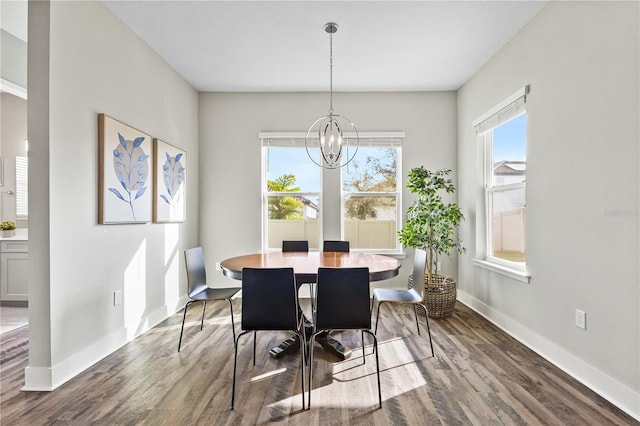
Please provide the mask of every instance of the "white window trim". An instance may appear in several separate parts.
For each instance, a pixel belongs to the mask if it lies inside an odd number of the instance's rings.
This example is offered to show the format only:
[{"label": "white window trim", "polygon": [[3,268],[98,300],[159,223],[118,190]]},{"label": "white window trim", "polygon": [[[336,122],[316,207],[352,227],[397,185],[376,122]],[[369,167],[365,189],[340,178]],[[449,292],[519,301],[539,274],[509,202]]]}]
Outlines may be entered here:
[{"label": "white window trim", "polygon": [[[307,135],[307,132],[271,132],[266,131],[257,133],[260,140],[265,139],[305,139]],[[370,138],[374,139],[379,138],[405,138],[405,132],[395,131],[390,131],[388,132],[358,132],[359,138],[362,139]],[[345,137],[355,137],[354,133],[345,132]]]},{"label": "white window trim", "polygon": [[[401,149],[397,157],[398,166],[397,193],[380,193],[380,195],[392,196],[392,194],[396,196],[397,203],[396,214],[396,222],[399,228],[402,224],[402,166]],[[265,146],[265,139],[273,140],[282,139],[305,139],[308,132],[275,132],[266,131],[257,133],[262,148]],[[389,131],[385,132],[358,132],[359,139],[398,139],[403,140],[405,137],[405,132],[399,131]],[[390,255],[394,257],[403,258],[405,254],[401,245],[396,243],[396,249],[354,249],[354,251],[385,254]],[[264,220],[262,220],[262,245],[264,251],[267,244],[266,245],[267,232]],[[341,200],[341,205],[340,218],[344,217],[344,191],[342,191],[342,182],[340,182]],[[324,193],[324,189],[321,182],[319,198],[320,207],[324,205],[323,199]],[[320,235],[323,235],[324,222],[325,218],[321,213],[319,224]],[[340,223],[340,229],[341,235],[344,235],[344,222],[341,218]],[[261,188],[267,187],[263,172],[262,177]],[[266,161],[264,150],[262,150],[262,163],[264,168]],[[355,137],[355,133],[346,132],[345,137]],[[263,201],[263,210],[267,209],[268,204]],[[362,195],[374,195],[379,193],[362,193]],[[403,144],[400,142],[396,145],[401,148]],[[277,195],[277,193],[269,193],[269,195]],[[266,212],[263,211],[263,217],[265,217]]]},{"label": "white window trim", "polygon": [[489,258],[493,260],[473,259],[472,261],[474,265],[480,268],[488,270],[508,277],[524,283],[529,284],[530,282],[531,274],[527,271],[522,271],[515,269],[511,267],[507,267],[495,262],[496,258]]},{"label": "white window trim", "polygon": [[483,158],[482,166],[484,170],[483,175],[483,209],[485,223],[483,227],[484,231],[484,258],[476,258],[472,260],[475,266],[503,275],[521,282],[529,284],[531,276],[527,268],[527,263],[522,264],[501,259],[491,256],[487,252],[491,253],[491,232],[488,207],[488,197],[490,193],[512,189],[526,188],[526,182],[496,186],[493,182],[490,165],[492,154],[487,145],[492,143],[492,130],[504,123],[526,112],[526,97],[529,92],[529,85],[523,87],[505,99],[497,105],[476,119],[472,123],[477,135],[477,143],[482,144]]}]

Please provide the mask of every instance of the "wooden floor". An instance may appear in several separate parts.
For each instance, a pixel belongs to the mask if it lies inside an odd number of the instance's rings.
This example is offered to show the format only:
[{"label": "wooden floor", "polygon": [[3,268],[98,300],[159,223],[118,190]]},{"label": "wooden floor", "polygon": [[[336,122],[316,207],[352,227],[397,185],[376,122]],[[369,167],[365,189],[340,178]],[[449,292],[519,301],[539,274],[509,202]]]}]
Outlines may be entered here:
[{"label": "wooden floor", "polygon": [[[233,360],[232,340],[226,301],[209,306],[203,332],[198,327],[200,309],[189,311],[181,353],[176,353],[182,313],[175,315],[52,392],[22,392],[28,347],[26,327],[1,336],[0,425],[87,425],[92,424],[125,425],[242,425],[271,423],[323,425],[356,424],[403,425],[631,425],[637,422],[502,332],[459,302],[452,317],[431,321],[436,356],[431,357],[426,336],[416,334],[412,309],[391,307],[387,309],[378,333],[382,383],[383,409],[377,409],[375,362],[370,341],[366,342],[367,362],[362,364],[360,334],[351,332],[336,333],[336,337],[354,349],[353,357],[338,363],[317,346],[311,411],[301,411],[299,356],[291,355],[279,360],[269,358],[267,349],[279,342],[287,334],[268,332],[258,333],[257,366],[251,365],[252,338],[241,340],[236,410],[229,411]],[[240,312],[240,301],[235,302],[236,312]]]}]

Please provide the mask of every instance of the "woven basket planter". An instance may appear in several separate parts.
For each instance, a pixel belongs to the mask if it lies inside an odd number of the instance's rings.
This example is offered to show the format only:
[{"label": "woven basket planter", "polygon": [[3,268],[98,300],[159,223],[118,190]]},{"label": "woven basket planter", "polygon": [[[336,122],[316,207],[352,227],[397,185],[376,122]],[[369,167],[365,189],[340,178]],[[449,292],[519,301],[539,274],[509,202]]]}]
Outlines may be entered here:
[{"label": "woven basket planter", "polygon": [[[446,317],[451,315],[455,306],[457,294],[457,289],[456,282],[452,277],[439,275],[436,283],[426,283],[426,304],[429,317],[434,318],[439,318]],[[413,289],[413,277],[411,274],[408,279],[408,287]]]}]

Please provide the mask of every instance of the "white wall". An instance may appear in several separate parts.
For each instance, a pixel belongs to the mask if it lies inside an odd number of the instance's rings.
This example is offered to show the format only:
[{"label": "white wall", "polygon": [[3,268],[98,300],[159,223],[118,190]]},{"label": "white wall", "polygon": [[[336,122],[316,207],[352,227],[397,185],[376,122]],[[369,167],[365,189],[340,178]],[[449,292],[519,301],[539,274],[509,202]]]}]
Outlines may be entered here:
[{"label": "white wall", "polygon": [[[461,237],[471,242],[469,255],[460,257],[459,274],[462,299],[539,352],[639,419],[640,405],[639,180],[639,4],[635,2],[550,2],[533,20],[458,91],[458,174],[460,181],[459,200],[464,213],[470,218],[482,215],[476,208],[481,162],[476,157],[476,140],[471,122],[525,84],[530,84],[531,92],[527,99],[527,264],[532,281],[528,285],[476,267],[472,263],[476,246],[481,247],[482,224],[469,219],[461,228]],[[587,331],[574,326],[575,308],[587,311]]]},{"label": "white wall", "polygon": [[[198,242],[198,170],[197,93],[145,44],[130,31],[100,2],[29,2],[29,111],[30,157],[30,213],[31,217],[29,294],[30,312],[30,359],[26,374],[25,389],[52,389],[182,307],[181,297],[187,292],[182,250]],[[105,113],[149,134],[185,150],[188,156],[187,219],[180,224],[98,225],[98,113]],[[114,290],[124,290],[124,304],[113,307]]]},{"label": "white wall", "polygon": [[[200,238],[206,254],[209,270],[214,270],[214,263],[229,257],[261,251],[261,152],[258,131],[305,131],[320,116],[326,114],[329,99],[327,93],[200,93],[199,104],[201,205]],[[403,187],[408,169],[422,165],[432,169],[456,167],[456,92],[434,92],[426,93],[334,93],[334,106],[336,113],[346,116],[355,122],[359,131],[404,131],[406,135],[402,151]],[[325,239],[340,238],[339,230],[327,229],[326,216],[333,213],[339,223],[339,204],[332,204],[336,194],[330,194],[324,198]],[[406,286],[412,263],[409,257],[396,280],[378,283],[387,286]],[[218,274],[217,282],[221,285],[240,285]],[[405,210],[412,198],[406,188],[403,193]],[[455,272],[458,266],[454,264],[442,264],[447,271]],[[310,162],[308,167],[318,167]]]}]

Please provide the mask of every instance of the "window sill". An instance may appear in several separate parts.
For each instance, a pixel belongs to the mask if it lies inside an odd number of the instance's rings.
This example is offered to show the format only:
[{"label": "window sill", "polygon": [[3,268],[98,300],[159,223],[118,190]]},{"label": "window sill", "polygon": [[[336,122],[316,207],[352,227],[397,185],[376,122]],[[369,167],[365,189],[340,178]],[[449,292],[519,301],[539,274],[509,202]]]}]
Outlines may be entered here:
[{"label": "window sill", "polygon": [[523,271],[507,267],[483,260],[479,259],[473,259],[473,264],[478,267],[484,269],[500,274],[524,283],[529,284],[531,276],[527,271]]}]

